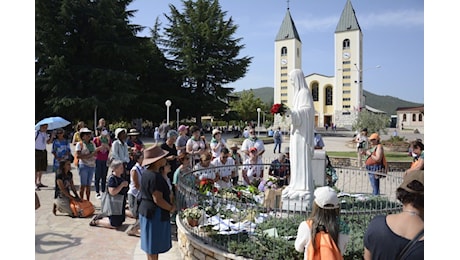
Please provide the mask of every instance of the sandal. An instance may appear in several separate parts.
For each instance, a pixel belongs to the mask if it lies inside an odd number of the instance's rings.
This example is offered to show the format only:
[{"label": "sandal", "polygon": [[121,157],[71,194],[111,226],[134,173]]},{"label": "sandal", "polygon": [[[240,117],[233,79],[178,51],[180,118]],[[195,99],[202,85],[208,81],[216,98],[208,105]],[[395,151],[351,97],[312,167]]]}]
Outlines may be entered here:
[{"label": "sandal", "polygon": [[53,204],[53,206],[52,213],[56,216],[57,205],[55,204]]},{"label": "sandal", "polygon": [[89,225],[92,226],[97,226],[97,220],[99,219],[98,216],[99,215],[95,215],[91,221],[90,221]]}]

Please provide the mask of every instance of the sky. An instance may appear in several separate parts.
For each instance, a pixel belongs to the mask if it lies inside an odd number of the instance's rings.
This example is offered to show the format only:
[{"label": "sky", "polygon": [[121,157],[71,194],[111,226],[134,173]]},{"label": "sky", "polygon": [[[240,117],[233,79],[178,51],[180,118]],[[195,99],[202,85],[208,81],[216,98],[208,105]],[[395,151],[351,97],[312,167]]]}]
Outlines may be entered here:
[{"label": "sky", "polygon": [[[302,66],[305,75],[316,73],[332,77],[336,69],[334,63],[334,32],[347,0],[318,0],[314,1],[296,0],[259,0],[220,0],[221,10],[227,12],[226,19],[232,18],[234,23],[239,27],[233,37],[242,38],[240,44],[246,45],[239,55],[253,57],[253,61],[249,66],[248,71],[244,77],[227,85],[237,91],[274,86],[274,41],[283,20],[288,6],[301,40],[303,49]],[[418,103],[424,103],[424,2],[420,0],[387,0],[383,1],[353,0],[351,2],[363,34],[363,89],[378,95],[387,95]],[[178,10],[183,11],[183,5],[181,0],[168,1],[134,0],[127,9],[137,10],[130,22],[147,27],[138,36],[150,36],[150,29],[158,16],[163,28],[169,26],[164,14],[170,14],[169,4],[175,5]]]}]

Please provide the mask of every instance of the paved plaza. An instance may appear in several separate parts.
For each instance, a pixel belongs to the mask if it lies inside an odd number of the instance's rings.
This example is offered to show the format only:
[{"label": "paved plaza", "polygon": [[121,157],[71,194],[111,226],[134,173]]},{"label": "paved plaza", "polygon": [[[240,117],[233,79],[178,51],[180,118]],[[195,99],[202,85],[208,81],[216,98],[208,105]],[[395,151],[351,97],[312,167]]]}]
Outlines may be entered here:
[{"label": "paved plaza", "polygon": [[[41,207],[35,211],[35,259],[39,260],[52,259],[133,259],[146,259],[146,255],[140,248],[140,238],[126,235],[126,231],[134,222],[135,220],[127,217],[125,222],[122,227],[116,230],[89,226],[90,218],[71,218],[58,212],[56,217],[52,213],[52,209],[54,193],[54,182],[55,174],[52,170],[52,162],[51,145],[47,145],[49,166],[47,173],[43,175],[42,182],[49,187],[37,191],[41,203]],[[323,137],[326,151],[355,151],[355,147],[348,145],[352,137],[349,132],[346,136],[327,136]],[[181,259],[177,244],[176,228],[173,224],[173,248],[166,253],[160,255],[160,259]],[[273,159],[277,157],[273,152],[273,144],[265,144],[266,151],[264,155],[265,159]],[[93,190],[91,194],[91,201],[96,207],[96,214],[100,212],[100,200],[96,199],[93,184]],[[72,166],[72,172],[74,176],[74,181],[76,185],[80,185],[78,170]],[[416,135],[407,133],[406,139],[411,140],[418,138],[423,138],[423,134]],[[282,151],[288,146],[289,138],[284,138],[282,146]],[[154,139],[148,138],[141,138],[147,144],[152,144]],[[232,138],[232,135],[224,135],[224,139]],[[381,138],[389,138],[384,136]]]}]

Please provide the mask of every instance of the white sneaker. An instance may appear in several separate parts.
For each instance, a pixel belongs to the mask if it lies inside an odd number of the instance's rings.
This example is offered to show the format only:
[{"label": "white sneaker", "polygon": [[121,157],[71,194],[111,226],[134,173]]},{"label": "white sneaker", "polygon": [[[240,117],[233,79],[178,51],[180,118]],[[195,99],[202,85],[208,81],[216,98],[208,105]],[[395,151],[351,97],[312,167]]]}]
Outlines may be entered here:
[{"label": "white sneaker", "polygon": [[101,197],[100,193],[97,193],[96,196],[96,198],[100,200],[101,198]]}]

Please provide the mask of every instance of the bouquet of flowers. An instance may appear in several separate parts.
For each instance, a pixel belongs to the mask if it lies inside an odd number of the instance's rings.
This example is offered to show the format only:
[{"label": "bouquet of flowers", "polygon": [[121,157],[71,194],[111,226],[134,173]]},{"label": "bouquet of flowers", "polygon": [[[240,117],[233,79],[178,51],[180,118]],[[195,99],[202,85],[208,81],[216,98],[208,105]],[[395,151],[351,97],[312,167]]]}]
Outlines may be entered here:
[{"label": "bouquet of flowers", "polygon": [[183,217],[189,219],[197,219],[201,218],[203,210],[198,206],[192,206],[194,207],[186,208],[183,212]]},{"label": "bouquet of flowers", "polygon": [[199,185],[199,189],[200,193],[207,195],[209,194],[207,193],[215,193],[218,191],[216,187],[214,187],[214,181],[210,179],[204,179],[200,181]]},{"label": "bouquet of flowers", "polygon": [[274,189],[278,188],[277,185],[277,179],[271,176],[266,180],[262,180],[259,185],[258,187],[259,191],[263,192],[268,189]]},{"label": "bouquet of flowers", "polygon": [[284,115],[286,111],[286,106],[282,103],[278,103],[273,105],[270,111],[272,115],[276,114],[280,114],[281,116],[285,116]]}]

